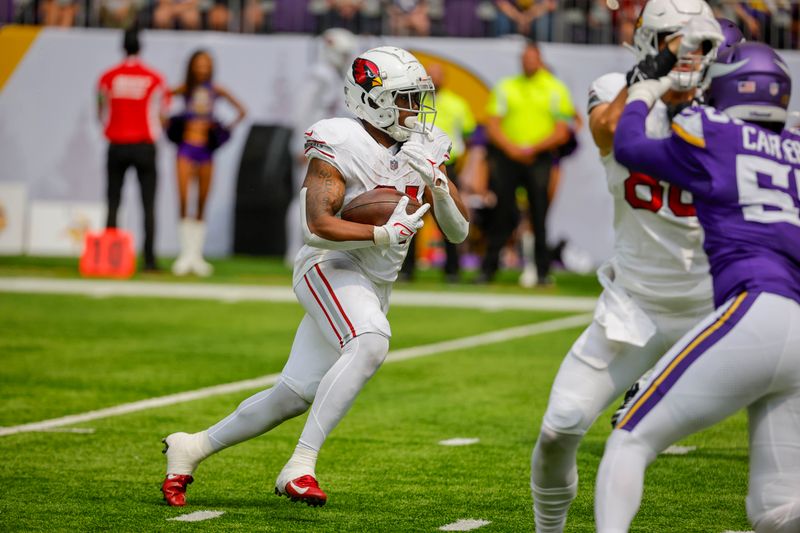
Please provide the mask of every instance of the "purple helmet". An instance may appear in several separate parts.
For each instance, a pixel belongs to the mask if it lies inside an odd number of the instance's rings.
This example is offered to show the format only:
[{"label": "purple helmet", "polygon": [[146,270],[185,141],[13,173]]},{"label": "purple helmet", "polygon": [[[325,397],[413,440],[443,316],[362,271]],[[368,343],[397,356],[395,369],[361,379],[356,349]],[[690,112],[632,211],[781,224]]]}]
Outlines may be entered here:
[{"label": "purple helmet", "polygon": [[720,25],[724,39],[722,43],[719,45],[718,54],[720,54],[726,51],[736,44],[745,41],[745,37],[739,27],[732,21],[726,18],[718,17],[716,20]]},{"label": "purple helmet", "polygon": [[710,66],[706,75],[710,83],[705,93],[706,103],[733,117],[754,122],[772,122],[785,123],[791,90],[791,81],[790,72],[786,64],[774,50],[766,44],[754,42],[744,42],[733,46],[726,52],[718,57],[716,62]]}]

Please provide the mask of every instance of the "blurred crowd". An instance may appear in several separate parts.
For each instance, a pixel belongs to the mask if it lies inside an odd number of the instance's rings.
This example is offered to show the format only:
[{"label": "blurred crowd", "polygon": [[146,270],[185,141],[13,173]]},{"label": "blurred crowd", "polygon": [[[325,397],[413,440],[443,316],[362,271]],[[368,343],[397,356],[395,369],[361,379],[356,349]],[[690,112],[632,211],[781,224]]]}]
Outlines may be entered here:
[{"label": "blurred crowd", "polygon": [[[333,27],[344,28],[358,34],[470,37],[491,37],[517,33],[542,41],[596,44],[630,43],[636,20],[645,0],[0,0],[0,23],[13,22],[62,26],[128,27],[134,23],[145,28],[229,31],[251,33],[297,32],[317,34]],[[747,40],[760,40],[779,48],[797,48],[800,29],[800,4],[794,0],[752,0],[745,2],[717,0],[710,2],[717,15],[736,21],[742,28]]]}]

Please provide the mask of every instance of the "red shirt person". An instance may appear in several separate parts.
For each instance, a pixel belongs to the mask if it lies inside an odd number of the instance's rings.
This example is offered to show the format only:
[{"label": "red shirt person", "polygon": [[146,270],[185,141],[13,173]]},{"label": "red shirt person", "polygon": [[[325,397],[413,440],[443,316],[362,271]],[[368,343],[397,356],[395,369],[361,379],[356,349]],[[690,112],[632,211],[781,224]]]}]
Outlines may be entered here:
[{"label": "red shirt person", "polygon": [[98,116],[104,127],[104,133],[109,142],[107,162],[108,186],[107,190],[108,212],[106,227],[111,228],[117,227],[117,213],[120,203],[125,173],[130,166],[135,168],[140,185],[144,214],[144,252],[145,270],[158,270],[154,252],[155,226],[156,155],[155,142],[160,134],[162,121],[169,103],[169,92],[162,75],[142,62],[138,57],[140,46],[137,31],[131,29],[125,33],[123,47],[126,53],[126,60],[104,73],[99,80],[97,88],[98,100]]}]

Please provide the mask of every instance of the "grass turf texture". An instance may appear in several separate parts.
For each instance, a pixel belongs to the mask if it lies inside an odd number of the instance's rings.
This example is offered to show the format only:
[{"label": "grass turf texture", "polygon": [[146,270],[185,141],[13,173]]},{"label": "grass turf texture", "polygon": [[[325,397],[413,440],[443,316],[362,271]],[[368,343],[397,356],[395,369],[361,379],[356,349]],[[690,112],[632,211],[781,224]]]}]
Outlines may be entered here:
[{"label": "grass turf texture", "polygon": [[[325,508],[311,509],[271,494],[275,477],[291,453],[305,417],[292,420],[268,434],[213,456],[198,469],[186,509],[170,509],[159,499],[164,463],[159,439],[173,430],[201,430],[230,412],[249,391],[82,424],[97,430],[94,434],[32,433],[0,438],[0,529],[4,531],[114,529],[122,532],[200,528],[206,530],[342,532],[347,531],[430,531],[461,518],[481,518],[493,522],[478,531],[532,531],[528,482],[530,454],[557,366],[580,330],[574,329],[387,365],[369,383],[322,451],[317,471],[330,499]],[[297,305],[250,302],[233,304],[197,301],[0,294],[0,424],[13,425],[280,371],[302,310]],[[649,469],[643,506],[632,532],[717,532],[749,529],[744,510],[747,468],[745,417],[741,415],[681,443],[699,448],[687,456],[662,457]],[[392,309],[393,350],[563,316],[553,313],[398,308]],[[596,470],[609,429],[606,413],[591,430],[579,454],[580,493],[571,510],[568,531],[593,532],[592,496]],[[224,516],[195,525],[170,522],[166,519],[197,510],[225,510]],[[480,444],[463,447],[439,447],[439,439],[478,436]]]}]

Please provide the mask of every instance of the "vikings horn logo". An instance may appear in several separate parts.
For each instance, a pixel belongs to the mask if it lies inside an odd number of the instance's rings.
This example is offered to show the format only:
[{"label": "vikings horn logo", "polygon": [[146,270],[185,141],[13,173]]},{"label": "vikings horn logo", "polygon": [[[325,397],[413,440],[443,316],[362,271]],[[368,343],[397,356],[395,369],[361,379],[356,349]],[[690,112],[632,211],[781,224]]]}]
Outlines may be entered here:
[{"label": "vikings horn logo", "polygon": [[379,70],[376,64],[369,60],[362,58],[357,58],[353,64],[353,74],[355,82],[367,92],[368,92],[374,87],[383,85],[381,77],[379,75]]}]

